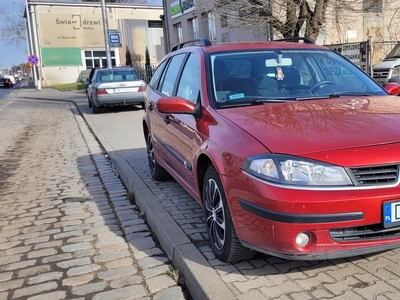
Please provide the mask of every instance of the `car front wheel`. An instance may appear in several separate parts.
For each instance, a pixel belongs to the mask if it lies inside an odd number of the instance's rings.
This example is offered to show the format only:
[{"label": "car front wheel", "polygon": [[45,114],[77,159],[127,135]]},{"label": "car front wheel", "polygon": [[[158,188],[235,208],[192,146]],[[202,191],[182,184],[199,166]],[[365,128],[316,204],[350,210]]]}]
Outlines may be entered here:
[{"label": "car front wheel", "polygon": [[236,262],[252,258],[257,252],[245,247],[241,244],[237,237],[229,210],[226,198],[220,178],[214,166],[211,165],[206,172],[203,185],[203,203],[206,220],[206,225],[212,249],[217,258],[225,262]]},{"label": "car front wheel", "polygon": [[157,163],[154,152],[153,144],[150,132],[147,135],[146,145],[147,147],[147,154],[150,171],[152,178],[157,181],[163,181],[171,179],[171,175],[161,166]]}]

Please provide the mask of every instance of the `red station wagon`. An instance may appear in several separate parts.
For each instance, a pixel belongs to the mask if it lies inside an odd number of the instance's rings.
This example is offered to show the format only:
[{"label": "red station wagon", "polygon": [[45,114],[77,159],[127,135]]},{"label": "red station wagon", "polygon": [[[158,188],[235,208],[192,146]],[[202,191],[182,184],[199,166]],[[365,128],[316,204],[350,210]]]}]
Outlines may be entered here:
[{"label": "red station wagon", "polygon": [[315,260],[354,256],[400,247],[400,96],[400,86],[395,83],[388,83],[384,89],[359,68],[340,55],[305,38],[296,38],[271,42],[211,44],[207,39],[192,40],[175,46],[160,64],[146,90],[143,126],[151,175],[156,180],[165,180],[173,176],[204,209],[206,224],[211,246],[217,258],[226,262],[234,262],[251,258],[257,251],[284,258],[298,260]]}]

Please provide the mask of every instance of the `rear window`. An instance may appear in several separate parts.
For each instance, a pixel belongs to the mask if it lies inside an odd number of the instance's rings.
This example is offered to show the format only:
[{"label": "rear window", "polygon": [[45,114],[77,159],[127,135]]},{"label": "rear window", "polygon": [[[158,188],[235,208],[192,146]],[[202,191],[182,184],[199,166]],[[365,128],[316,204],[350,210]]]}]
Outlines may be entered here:
[{"label": "rear window", "polygon": [[97,81],[108,82],[131,81],[140,80],[140,78],[136,71],[132,70],[128,70],[124,71],[120,70],[122,71],[102,71],[98,73],[97,77]]}]

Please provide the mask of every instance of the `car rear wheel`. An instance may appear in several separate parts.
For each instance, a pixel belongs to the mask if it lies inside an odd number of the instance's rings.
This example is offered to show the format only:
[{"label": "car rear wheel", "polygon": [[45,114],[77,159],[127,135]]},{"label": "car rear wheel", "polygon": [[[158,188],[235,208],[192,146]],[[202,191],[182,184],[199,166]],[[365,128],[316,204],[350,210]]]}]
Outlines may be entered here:
[{"label": "car rear wheel", "polygon": [[212,164],[206,172],[203,185],[203,203],[206,220],[206,225],[212,249],[217,258],[225,262],[236,262],[252,258],[257,252],[248,248],[243,246],[238,239],[235,231],[220,177]]},{"label": "car rear wheel", "polygon": [[94,105],[92,101],[92,112],[95,114],[97,114],[101,112],[101,107],[97,107],[95,104]]},{"label": "car rear wheel", "polygon": [[163,181],[171,179],[171,175],[161,166],[157,163],[154,152],[153,144],[152,140],[151,135],[152,134],[148,133],[146,142],[147,146],[147,154],[150,171],[152,178],[157,181]]}]

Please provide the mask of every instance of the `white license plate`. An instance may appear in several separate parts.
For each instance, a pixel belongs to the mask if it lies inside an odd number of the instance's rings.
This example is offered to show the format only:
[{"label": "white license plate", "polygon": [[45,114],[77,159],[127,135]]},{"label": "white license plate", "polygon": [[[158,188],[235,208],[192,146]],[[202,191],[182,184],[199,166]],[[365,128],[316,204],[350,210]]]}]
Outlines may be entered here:
[{"label": "white license plate", "polygon": [[114,93],[129,92],[137,92],[138,90],[138,88],[115,88],[114,91]]},{"label": "white license plate", "polygon": [[400,201],[396,201],[398,202],[388,202],[383,204],[383,224],[385,228],[389,227],[400,226]]}]

